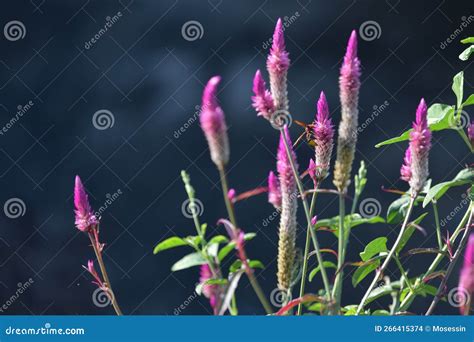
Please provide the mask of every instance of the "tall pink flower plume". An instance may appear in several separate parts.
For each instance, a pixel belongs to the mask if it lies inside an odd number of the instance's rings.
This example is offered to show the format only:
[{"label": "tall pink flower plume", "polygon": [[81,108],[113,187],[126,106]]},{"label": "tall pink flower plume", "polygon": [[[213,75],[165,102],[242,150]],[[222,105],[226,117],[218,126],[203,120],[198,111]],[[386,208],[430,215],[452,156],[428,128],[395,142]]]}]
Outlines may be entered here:
[{"label": "tall pink flower plume", "polygon": [[201,127],[207,140],[209,147],[212,161],[221,169],[228,162],[230,153],[227,132],[227,126],[225,120],[223,109],[218,105],[217,98],[217,87],[221,80],[220,76],[213,76],[208,82],[204,90],[202,98],[202,106],[200,118]]},{"label": "tall pink flower plume", "polygon": [[412,175],[411,170],[411,166],[412,160],[411,155],[411,151],[410,147],[408,147],[405,152],[404,159],[404,161],[400,169],[401,179],[407,182],[410,182],[411,176]]},{"label": "tall pink flower plume", "polygon": [[283,32],[283,25],[281,19],[278,19],[273,36],[272,46],[267,61],[267,68],[270,78],[270,86],[271,92],[274,102],[275,110],[281,110],[288,111],[287,80],[287,72],[290,64],[289,55],[285,48],[285,44]]},{"label": "tall pink flower plume", "polygon": [[[218,300],[219,296],[219,286],[217,285],[203,285],[202,290],[202,292],[206,298],[208,298],[211,306],[214,311],[217,309]],[[203,283],[213,278],[211,270],[208,264],[203,264],[200,269],[200,283]]]},{"label": "tall pink flower plume", "polygon": [[76,176],[75,181],[74,195],[75,215],[75,224],[78,229],[84,232],[88,232],[89,231],[98,224],[98,219],[94,214],[89,203],[87,194],[81,180],[79,176]]},{"label": "tall pink flower plume", "polygon": [[357,139],[358,113],[358,104],[361,72],[360,63],[357,53],[357,36],[355,30],[353,30],[349,39],[343,63],[340,72],[339,83],[341,107],[341,120],[338,131],[338,139],[337,156],[334,173],[334,183],[339,191],[345,191],[349,185],[350,177]]},{"label": "tall pink flower plume", "polygon": [[429,170],[428,166],[429,152],[431,145],[431,133],[428,127],[427,120],[427,106],[424,99],[422,97],[416,112],[416,120],[413,124],[413,128],[410,134],[411,164],[411,178],[409,183],[412,189],[416,193],[421,191],[428,177]]},{"label": "tall pink flower plume", "polygon": [[[463,293],[467,294],[471,299],[474,294],[474,234],[471,234],[468,241],[464,256],[464,262],[463,266],[461,270],[459,282],[459,287]],[[461,314],[469,314],[470,307],[468,305],[460,306]],[[473,302],[470,300],[465,304],[470,304]]]},{"label": "tall pink flower plume", "polygon": [[253,91],[255,95],[252,98],[252,105],[256,110],[259,116],[263,116],[265,119],[270,120],[271,116],[275,109],[273,99],[270,91],[266,89],[266,85],[264,80],[261,74],[260,70],[257,70],[253,82]]},{"label": "tall pink flower plume", "polygon": [[468,128],[467,130],[468,132],[468,136],[472,147],[474,150],[474,123],[471,123]]},{"label": "tall pink flower plume", "polygon": [[297,221],[296,223],[297,205],[297,188],[296,181],[294,177],[290,161],[285,146],[283,132],[291,151],[290,155],[298,170],[295,152],[293,150],[288,128],[285,126],[281,135],[277,156],[277,168],[279,177],[282,199],[279,233],[278,256],[278,285],[281,290],[288,290],[291,284],[294,265],[295,253],[295,244]]},{"label": "tall pink flower plume", "polygon": [[269,172],[268,181],[268,202],[273,205],[275,209],[280,210],[281,208],[282,197],[281,192],[279,181],[277,177],[272,170]]},{"label": "tall pink flower plume", "polygon": [[322,181],[328,175],[333,147],[334,128],[333,127],[332,122],[329,116],[329,110],[327,100],[324,92],[321,92],[317,105],[317,115],[314,124],[314,131],[315,152],[316,174],[315,176],[318,181]]},{"label": "tall pink flower plume", "polygon": [[315,184],[317,181],[316,175],[317,167],[317,166],[313,159],[310,159],[308,167],[308,170],[307,170],[310,177],[313,181]]}]

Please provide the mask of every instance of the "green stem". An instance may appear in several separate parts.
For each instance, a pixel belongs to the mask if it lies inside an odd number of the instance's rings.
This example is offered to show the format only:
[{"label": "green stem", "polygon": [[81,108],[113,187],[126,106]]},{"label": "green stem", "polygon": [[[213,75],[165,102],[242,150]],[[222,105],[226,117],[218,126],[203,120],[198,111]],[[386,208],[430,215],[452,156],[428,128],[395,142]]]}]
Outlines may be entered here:
[{"label": "green stem", "polygon": [[413,193],[410,200],[406,215],[398,236],[394,244],[381,267],[377,270],[374,278],[372,282],[361,301],[359,305],[357,310],[356,315],[359,315],[362,310],[364,309],[365,303],[368,297],[375,287],[380,277],[383,273],[387,267],[391,260],[395,254],[398,247],[406,230],[414,205],[416,198],[418,194],[417,193]]},{"label": "green stem", "polygon": [[273,314],[272,308],[269,303],[261,288],[261,287],[252,270],[246,273],[248,277],[251,284],[261,303],[264,308],[265,312],[269,315]]},{"label": "green stem", "polygon": [[111,283],[108,274],[106,270],[101,251],[100,252],[97,239],[92,233],[88,233],[95,253],[100,267],[100,269],[109,293],[109,297],[111,301],[113,307],[117,315],[119,316],[123,315],[123,314],[116,300],[115,293],[113,292]]},{"label": "green stem", "polygon": [[337,273],[334,285],[333,294],[335,301],[335,311],[339,312],[341,301],[342,290],[343,276],[343,270],[345,255],[345,239],[346,235],[344,226],[345,212],[345,201],[344,194],[340,192],[339,197],[339,221],[338,244],[338,254]]},{"label": "green stem", "polygon": [[324,263],[320,249],[319,243],[316,234],[312,228],[311,222],[311,218],[307,201],[305,195],[304,189],[294,162],[284,129],[281,129],[280,131],[282,135],[284,144],[287,154],[288,158],[290,162],[294,177],[296,181],[303,205],[304,211],[306,216],[307,224],[307,228],[310,232],[321,273],[323,280],[324,286],[328,300],[331,297],[330,290],[329,280],[327,274],[326,268],[324,267]]},{"label": "green stem", "polygon": [[396,255],[395,254],[394,259],[397,265],[402,276],[402,283],[404,279],[410,290],[413,291],[413,288],[405,271],[399,259],[398,255]]},{"label": "green stem", "polygon": [[[454,244],[458,236],[466,224],[466,223],[471,215],[471,211],[473,210],[473,202],[471,202],[469,207],[453,234],[450,238],[449,241],[451,245]],[[444,258],[448,248],[448,244],[445,244],[440,253],[436,257],[431,264],[428,269],[423,275],[420,279],[424,279],[429,276],[434,272],[435,272],[439,264]],[[407,295],[402,302],[400,306],[400,312],[403,312],[407,310],[417,295],[416,291],[411,291]]]},{"label": "green stem", "polygon": [[224,199],[230,222],[237,228],[237,224],[233,205],[230,200],[228,196],[228,184],[225,169],[226,168],[222,165],[223,166],[218,167],[220,178],[221,185]]},{"label": "green stem", "polygon": [[472,154],[474,151],[473,147],[469,139],[462,128],[461,129],[457,129],[458,134],[459,134],[470,150]]},{"label": "green stem", "polygon": [[[311,236],[310,229],[307,229],[304,254],[302,274],[299,297],[302,298],[304,294],[308,267],[308,258],[311,240]],[[314,192],[312,195],[310,207],[310,216],[313,217],[314,213],[316,200],[317,196],[317,192]],[[299,303],[297,313],[297,315],[301,315],[302,311],[303,303]],[[315,184],[315,190],[319,187]]]},{"label": "green stem", "polygon": [[443,246],[441,231],[438,209],[436,200],[433,200],[432,202],[433,210],[435,218],[436,230],[438,244],[438,248],[441,250]]}]

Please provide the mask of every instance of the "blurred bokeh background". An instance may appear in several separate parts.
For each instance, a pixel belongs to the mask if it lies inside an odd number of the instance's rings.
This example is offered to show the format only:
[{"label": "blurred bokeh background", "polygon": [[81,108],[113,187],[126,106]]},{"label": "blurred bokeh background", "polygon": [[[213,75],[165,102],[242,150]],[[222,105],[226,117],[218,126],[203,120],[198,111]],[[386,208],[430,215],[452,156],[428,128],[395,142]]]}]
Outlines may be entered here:
[{"label": "blurred bokeh background", "polygon": [[[179,314],[209,314],[208,300],[193,294],[199,276],[197,268],[171,273],[170,266],[187,252],[183,248],[152,255],[156,243],[172,235],[184,236],[194,234],[193,222],[182,215],[181,205],[186,198],[179,172],[186,168],[204,208],[201,220],[210,224],[210,232],[224,232],[214,223],[225,214],[217,174],[198,123],[194,122],[204,83],[218,73],[223,79],[219,97],[228,123],[231,146],[230,183],[239,193],[264,184],[268,171],[274,169],[278,133],[264,120],[257,117],[250,104],[252,78],[257,68],[264,70],[269,41],[278,16],[286,22],[285,38],[292,62],[289,77],[290,108],[294,119],[309,122],[314,118],[316,100],[321,90],[325,90],[335,123],[339,122],[338,71],[349,34],[367,22],[374,21],[375,36],[359,40],[359,54],[363,68],[359,122],[375,116],[359,136],[356,163],[366,160],[369,180],[364,196],[379,201],[382,216],[396,195],[381,191],[382,187],[406,190],[408,186],[398,179],[406,143],[375,149],[374,144],[403,132],[410,124],[421,96],[429,103],[455,103],[450,81],[459,70],[466,70],[466,95],[473,92],[472,62],[460,62],[461,39],[474,33],[471,1],[420,1],[269,1],[99,0],[61,1],[18,0],[1,3],[0,25],[19,27],[19,37],[4,31],[0,38],[0,126],[6,127],[13,117],[19,118],[0,135],[0,205],[14,198],[24,204],[19,217],[10,219],[2,209],[0,217],[0,305],[31,278],[34,283],[2,314],[113,314],[112,308],[98,308],[92,303],[93,284],[82,268],[93,255],[87,237],[75,230],[72,197],[74,177],[78,173],[84,181],[94,207],[100,208],[111,195],[121,193],[103,213],[101,237],[106,244],[105,258],[118,300],[125,313],[172,315],[186,302]],[[259,234],[247,246],[250,257],[261,260],[267,267],[257,275],[268,296],[276,285],[277,220],[263,223],[274,210],[263,195],[236,204],[237,215],[243,230]],[[434,135],[430,169],[433,183],[451,179],[468,163],[468,150],[453,130]],[[348,259],[357,261],[365,243],[387,233],[391,242],[395,238],[397,226],[379,225],[357,227],[351,241]],[[245,278],[236,294],[241,314],[260,314],[264,313]],[[410,244],[413,248],[435,246],[434,222],[430,218],[422,222],[428,236],[416,232]],[[343,303],[358,304],[369,279],[353,288],[348,270]],[[319,218],[335,216],[338,208],[334,196],[322,195],[317,202]],[[402,259],[412,276],[418,274],[432,261],[432,254]],[[450,192],[440,203],[442,219],[461,203],[461,188]],[[305,168],[313,152],[305,144],[297,148],[300,165]],[[99,110],[114,120],[97,129],[92,119]],[[190,21],[197,21],[198,37],[185,36],[181,28]],[[320,233],[321,243],[328,249],[337,245],[329,233]],[[429,304],[430,298],[420,298],[411,309],[420,313]],[[436,312],[442,314],[457,313],[457,309],[443,302]],[[304,219],[301,214],[298,244],[304,246]],[[306,286],[313,293],[322,286],[318,278]],[[293,124],[291,134],[295,138],[302,130]],[[449,288],[456,286],[458,270],[449,283]],[[374,308],[389,304],[382,299]],[[324,187],[333,187],[329,178]]]}]

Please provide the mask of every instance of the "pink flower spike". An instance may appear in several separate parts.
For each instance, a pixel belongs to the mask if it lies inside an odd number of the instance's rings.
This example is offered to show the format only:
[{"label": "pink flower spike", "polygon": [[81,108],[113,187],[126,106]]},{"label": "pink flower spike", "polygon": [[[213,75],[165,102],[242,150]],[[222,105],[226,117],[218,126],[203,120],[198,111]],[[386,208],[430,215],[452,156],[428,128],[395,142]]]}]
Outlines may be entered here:
[{"label": "pink flower spike", "polygon": [[342,106],[354,111],[357,109],[353,107],[358,104],[358,97],[360,85],[360,77],[361,73],[360,62],[357,53],[357,35],[355,30],[353,30],[349,39],[342,67],[340,73],[340,94]]},{"label": "pink flower spike", "polygon": [[416,112],[416,120],[413,124],[413,128],[410,134],[411,164],[411,173],[410,186],[415,193],[421,191],[428,177],[429,170],[428,165],[429,151],[431,147],[431,133],[428,127],[427,120],[427,106],[425,100],[422,98]]},{"label": "pink flower spike", "polygon": [[[461,270],[459,282],[459,288],[462,294],[466,295],[467,299],[472,298],[474,291],[474,234],[470,234],[464,256],[464,262],[463,266]],[[460,307],[461,314],[465,315],[469,313],[471,301],[469,299],[466,304]]]},{"label": "pink flower spike", "polygon": [[202,101],[202,108],[200,116],[201,127],[207,140],[209,147],[212,161],[221,169],[229,161],[229,146],[227,132],[227,128],[223,111],[217,101],[217,87],[221,79],[220,76],[213,76],[208,82],[203,92]]},{"label": "pink flower spike", "polygon": [[270,78],[270,86],[276,110],[281,110],[288,111],[287,84],[287,73],[290,62],[288,53],[285,49],[285,45],[283,31],[283,25],[281,19],[278,19],[273,36],[273,41],[271,50],[267,60],[267,68]]},{"label": "pink flower spike", "polygon": [[93,260],[89,260],[88,263],[87,267],[83,266],[93,277],[94,279],[95,280],[92,282],[101,288],[105,287],[100,277],[95,269]]},{"label": "pink flower spike", "polygon": [[75,181],[74,195],[75,215],[75,222],[76,226],[79,230],[84,232],[88,232],[94,227],[98,224],[98,220],[93,213],[89,203],[87,194],[81,180],[79,176],[76,176]]},{"label": "pink flower spike", "polygon": [[315,178],[320,181],[326,178],[329,172],[331,156],[333,148],[334,130],[329,114],[329,110],[327,100],[324,92],[321,92],[317,105],[317,113],[313,131],[314,135],[315,148],[316,172]]},{"label": "pink flower spike", "polygon": [[281,208],[281,200],[282,202],[281,191],[279,181],[277,177],[272,170],[269,172],[268,181],[268,202],[273,205],[275,209],[280,210]]},{"label": "pink flower spike", "polygon": [[405,152],[404,161],[400,169],[401,179],[407,182],[409,182],[411,178],[411,164],[412,160],[411,155],[411,151],[410,147],[408,147]]},{"label": "pink flower spike", "polygon": [[264,80],[261,74],[260,70],[257,70],[253,82],[253,91],[255,95],[251,97],[253,104],[252,102],[252,106],[256,109],[258,116],[263,116],[265,119],[270,120],[273,113],[275,109],[272,96],[269,90],[266,89],[266,85]]},{"label": "pink flower spike", "polygon": [[307,169],[309,175],[315,184],[317,182],[316,175],[316,171],[317,167],[313,159],[310,159],[309,163],[308,170]]},{"label": "pink flower spike", "polygon": [[471,123],[468,128],[467,131],[468,131],[468,135],[471,145],[471,146],[474,150],[474,123]]},{"label": "pink flower spike", "polygon": [[[219,285],[202,285],[202,292],[205,297],[208,298],[212,309],[214,310],[214,314],[216,315],[217,303],[219,296]],[[203,264],[200,269],[200,278],[199,280],[201,284],[213,278],[211,270],[208,264]]]},{"label": "pink flower spike", "polygon": [[317,216],[313,216],[312,220],[311,218],[311,223],[313,226],[316,225],[317,221]]},{"label": "pink flower spike", "polygon": [[236,190],[232,188],[231,190],[230,188],[227,194],[229,200],[233,203],[235,202],[236,194]]}]

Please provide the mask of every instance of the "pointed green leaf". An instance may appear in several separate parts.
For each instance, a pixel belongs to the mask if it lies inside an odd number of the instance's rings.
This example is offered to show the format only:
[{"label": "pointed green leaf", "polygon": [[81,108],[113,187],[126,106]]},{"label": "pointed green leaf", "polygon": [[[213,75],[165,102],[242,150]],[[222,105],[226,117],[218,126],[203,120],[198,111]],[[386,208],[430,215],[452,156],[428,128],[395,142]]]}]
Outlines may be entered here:
[{"label": "pointed green leaf", "polygon": [[370,260],[373,257],[383,252],[387,252],[388,250],[386,245],[387,241],[387,237],[380,237],[373,240],[365,247],[364,251],[359,254],[363,262]]},{"label": "pointed green leaf", "polygon": [[410,200],[410,196],[403,196],[391,203],[387,211],[387,223],[394,224],[396,224],[402,221],[406,214]]},{"label": "pointed green leaf", "polygon": [[463,44],[474,44],[474,37],[467,37],[469,38],[462,39],[461,42]]},{"label": "pointed green leaf", "polygon": [[157,244],[155,248],[154,249],[153,254],[156,254],[162,251],[173,248],[181,246],[188,245],[188,243],[184,240],[176,236],[167,239]]},{"label": "pointed green leaf", "polygon": [[[218,258],[220,262],[221,261],[235,248],[235,242],[231,241],[233,242],[229,242],[226,246],[222,247],[218,254]],[[244,241],[248,241],[252,239],[256,236],[256,233],[246,233],[244,236]]]},{"label": "pointed green leaf", "polygon": [[410,224],[409,224],[404,233],[396,250],[396,253],[399,254],[403,249],[413,234],[416,229],[415,225],[417,225],[426,217],[428,213],[425,213],[421,215]]},{"label": "pointed green leaf", "polygon": [[457,103],[457,108],[460,108],[463,101],[463,97],[464,79],[464,72],[462,71],[460,72],[454,76],[452,85],[452,89],[455,95],[456,95]]},{"label": "pointed green leaf", "polygon": [[173,272],[186,269],[192,267],[202,265],[206,263],[208,263],[207,262],[201,254],[202,253],[192,253],[187,255],[174,264],[171,269]]},{"label": "pointed green leaf", "polygon": [[423,207],[426,207],[433,199],[437,200],[443,196],[451,187],[460,186],[467,184],[472,184],[474,181],[474,168],[467,168],[460,171],[453,180],[445,182],[440,183],[432,187],[428,192],[423,202]]},{"label": "pointed green leaf", "polygon": [[474,104],[474,94],[471,94],[462,105],[462,107],[464,107],[469,106]]},{"label": "pointed green leaf", "polygon": [[215,243],[217,244],[226,243],[229,241],[227,237],[222,235],[218,235],[211,238],[211,239],[208,243],[209,245]]},{"label": "pointed green leaf", "polygon": [[[311,271],[308,278],[310,282],[312,281],[315,276],[319,273],[320,269],[321,269],[319,265]],[[323,264],[326,269],[328,268],[332,268],[337,269],[337,265],[334,263],[330,261],[324,261]]]},{"label": "pointed green leaf", "polygon": [[[352,215],[346,215],[344,224],[346,229],[348,228],[351,229],[357,226],[364,224],[370,224],[383,223],[386,221],[382,217],[378,216],[371,217],[369,218],[365,218],[358,214],[354,214]],[[339,223],[339,215],[331,218],[327,219],[318,220],[314,228],[318,228],[325,227],[330,228],[337,237],[339,233],[338,231]]]},{"label": "pointed green leaf", "polygon": [[474,45],[472,45],[467,48],[459,55],[459,59],[463,61],[467,61],[470,57],[470,55],[474,53]]},{"label": "pointed green leaf", "polygon": [[352,277],[352,283],[353,287],[356,287],[365,277],[378,268],[380,264],[380,260],[376,260],[376,261],[365,264],[357,268]]},{"label": "pointed green leaf", "polygon": [[249,263],[250,268],[254,269],[258,268],[259,269],[264,269],[265,267],[263,263],[261,261],[257,260],[250,260]]}]

